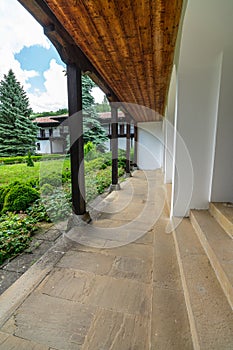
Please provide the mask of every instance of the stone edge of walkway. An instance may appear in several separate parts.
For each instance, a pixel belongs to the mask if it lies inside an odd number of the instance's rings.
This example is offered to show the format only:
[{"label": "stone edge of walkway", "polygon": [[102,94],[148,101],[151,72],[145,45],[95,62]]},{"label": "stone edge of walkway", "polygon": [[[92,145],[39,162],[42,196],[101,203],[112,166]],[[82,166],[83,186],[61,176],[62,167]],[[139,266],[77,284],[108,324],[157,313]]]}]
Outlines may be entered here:
[{"label": "stone edge of walkway", "polygon": [[0,329],[4,324],[12,315],[15,311],[25,300],[31,293],[41,282],[50,272],[57,262],[61,259],[64,254],[69,248],[69,243],[61,236],[58,240],[53,247],[52,247],[33,265],[20,277],[4,292],[0,296]]}]

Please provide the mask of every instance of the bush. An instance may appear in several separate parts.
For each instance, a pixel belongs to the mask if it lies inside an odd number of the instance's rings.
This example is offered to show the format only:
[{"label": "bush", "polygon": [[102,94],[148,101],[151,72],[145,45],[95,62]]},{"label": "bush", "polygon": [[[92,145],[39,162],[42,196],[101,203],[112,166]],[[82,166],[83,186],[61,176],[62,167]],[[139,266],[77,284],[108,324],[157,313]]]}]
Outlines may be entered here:
[{"label": "bush", "polygon": [[71,177],[71,170],[68,168],[67,168],[63,170],[62,175],[62,183],[64,183],[70,181]]},{"label": "bush", "polygon": [[88,202],[93,199],[98,195],[98,190],[96,180],[96,174],[93,172],[89,174],[88,175],[85,180],[86,190],[86,201]]},{"label": "bush", "polygon": [[0,212],[1,212],[4,206],[5,198],[9,191],[17,185],[21,183],[19,181],[15,181],[10,184],[6,186],[1,187],[0,190]]},{"label": "bush", "polygon": [[45,184],[49,184],[54,187],[59,187],[61,184],[62,179],[61,178],[58,174],[54,173],[52,173],[46,176],[41,177],[40,182],[40,186],[43,186]]},{"label": "bush", "polygon": [[104,163],[104,159],[102,158],[97,158],[88,162],[85,162],[85,173],[87,174],[95,170],[97,170],[101,169]]},{"label": "bush", "polygon": [[46,210],[44,205],[43,204],[40,199],[38,199],[27,209],[26,213],[37,222],[45,221],[46,222],[51,222],[51,221]]},{"label": "bush", "polygon": [[38,191],[24,184],[16,183],[14,184],[9,186],[8,190],[6,190],[7,192],[5,195],[4,202],[2,210],[2,214],[8,211],[13,212],[17,212],[26,210],[29,206],[32,203],[37,199],[39,198],[39,194]]},{"label": "bush", "polygon": [[37,188],[38,190],[39,186],[39,180],[37,179],[29,179],[26,183],[26,185],[30,186],[28,187]]},{"label": "bush", "polygon": [[28,247],[30,240],[31,236],[36,229],[35,220],[29,217],[25,216],[9,213],[6,215],[2,215],[0,218],[0,264],[2,264],[6,259],[18,254],[22,252],[26,248]]},{"label": "bush", "polygon": [[26,162],[27,166],[32,167],[34,167],[34,161],[33,163],[31,152],[28,152],[27,159],[26,157]]},{"label": "bush", "polygon": [[59,221],[67,219],[71,213],[72,212],[71,207],[71,194],[69,191],[65,192],[65,191],[59,189],[55,189],[52,195],[51,195],[47,197],[43,200],[43,204],[48,215],[51,221]]},{"label": "bush", "polygon": [[46,195],[51,195],[53,193],[54,189],[55,188],[51,185],[47,183],[43,185],[40,190],[41,192],[41,194]]},{"label": "bush", "polygon": [[0,211],[2,210],[4,203],[6,192],[6,191],[8,187],[9,186],[3,186],[5,187],[1,187],[0,190]]},{"label": "bush", "polygon": [[25,157],[21,156],[17,156],[15,157],[0,157],[0,163],[5,164],[11,164],[24,163],[25,161]]},{"label": "bush", "polygon": [[[26,163],[27,159],[27,156],[17,156],[13,157],[0,157],[0,164],[6,165],[22,163]],[[49,154],[47,155],[32,155],[31,158],[34,162],[51,160],[56,159],[64,158],[64,155],[58,154]]]}]

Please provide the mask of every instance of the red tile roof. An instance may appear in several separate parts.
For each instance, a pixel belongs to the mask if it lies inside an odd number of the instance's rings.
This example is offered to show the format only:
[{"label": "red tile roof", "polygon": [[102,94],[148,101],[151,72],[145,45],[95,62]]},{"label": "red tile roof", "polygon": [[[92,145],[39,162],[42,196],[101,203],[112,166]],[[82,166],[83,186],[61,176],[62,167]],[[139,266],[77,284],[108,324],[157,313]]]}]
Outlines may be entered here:
[{"label": "red tile roof", "polygon": [[33,121],[33,122],[38,123],[54,123],[58,124],[60,123],[56,120],[52,119],[52,117],[37,117],[39,118],[35,118]]}]

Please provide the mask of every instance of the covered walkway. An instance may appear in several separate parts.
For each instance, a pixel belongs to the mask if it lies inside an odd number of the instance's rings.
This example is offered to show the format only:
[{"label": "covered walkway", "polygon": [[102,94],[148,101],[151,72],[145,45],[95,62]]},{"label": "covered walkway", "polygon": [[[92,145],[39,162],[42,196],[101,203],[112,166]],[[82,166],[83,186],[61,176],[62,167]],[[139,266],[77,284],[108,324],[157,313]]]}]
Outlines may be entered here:
[{"label": "covered walkway", "polygon": [[161,170],[144,172],[135,170],[134,175],[122,184],[122,190],[113,192],[103,200],[96,201],[92,210],[93,224],[74,227],[69,233],[69,238],[65,234],[62,242],[36,264],[0,297],[0,320],[1,324],[0,341],[0,349],[70,349],[84,349],[88,350],[105,349],[125,350],[130,349],[192,349],[192,344],[187,314],[172,235],[164,233],[168,220],[168,212],[165,197],[166,191]]}]

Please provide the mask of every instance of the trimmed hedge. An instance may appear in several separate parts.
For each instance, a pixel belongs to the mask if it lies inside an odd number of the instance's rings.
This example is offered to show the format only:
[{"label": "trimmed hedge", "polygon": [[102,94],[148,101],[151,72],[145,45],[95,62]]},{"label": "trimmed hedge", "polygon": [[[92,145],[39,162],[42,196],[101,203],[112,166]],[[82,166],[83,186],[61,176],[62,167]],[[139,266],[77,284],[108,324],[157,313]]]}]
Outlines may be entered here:
[{"label": "trimmed hedge", "polygon": [[[26,163],[28,158],[28,156],[18,156],[14,157],[0,157],[0,165],[6,165],[22,163]],[[32,155],[31,158],[34,162],[50,160],[51,159],[55,159],[64,158],[64,155],[58,154],[50,154],[46,155]]]}]

